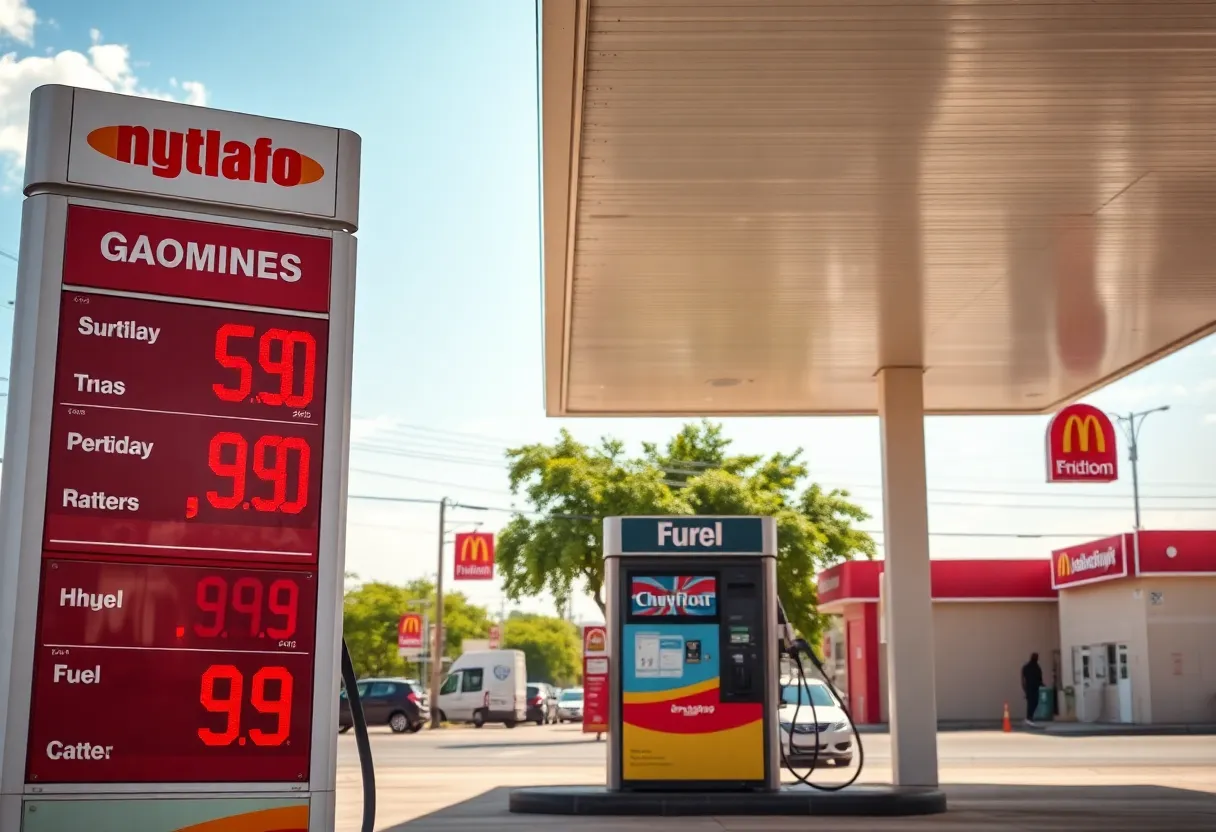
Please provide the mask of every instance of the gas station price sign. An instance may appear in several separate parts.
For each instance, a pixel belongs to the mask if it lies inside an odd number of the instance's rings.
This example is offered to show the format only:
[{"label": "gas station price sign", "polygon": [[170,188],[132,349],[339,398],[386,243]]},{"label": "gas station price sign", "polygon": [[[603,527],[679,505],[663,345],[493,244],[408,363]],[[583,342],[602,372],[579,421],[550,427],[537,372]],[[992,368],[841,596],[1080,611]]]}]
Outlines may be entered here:
[{"label": "gas station price sign", "polygon": [[69,205],[50,428],[41,589],[27,759],[27,781],[41,784],[299,782],[309,777],[315,661],[323,441],[329,325],[326,315],[331,264],[328,238],[153,215]]},{"label": "gas station price sign", "polygon": [[311,692],[317,595],[315,575],[306,572],[61,560],[44,561],[41,601],[43,620],[35,663],[33,708],[27,778],[40,783],[104,782],[295,781],[307,776],[310,742]]},{"label": "gas station price sign", "polygon": [[[118,548],[145,556],[316,563],[317,552],[328,324],[323,318],[175,303],[81,290],[62,292],[44,543],[49,552],[106,554]],[[122,285],[111,258],[130,256],[143,239],[150,264],[141,260],[131,282],[173,288],[174,269],[155,267],[156,260],[199,249],[177,239],[207,239],[234,258],[239,251],[207,224],[178,219],[189,227],[179,230],[171,219],[72,206],[69,210],[64,286]],[[278,255],[275,263],[290,262],[293,276],[328,272],[328,261],[313,262],[299,255]],[[274,232],[273,242],[259,242],[256,229],[234,229],[253,245],[291,249],[290,235]],[[155,245],[135,221],[158,228]],[[240,297],[240,282],[228,287],[229,297]],[[250,274],[258,256],[249,249]]]}]

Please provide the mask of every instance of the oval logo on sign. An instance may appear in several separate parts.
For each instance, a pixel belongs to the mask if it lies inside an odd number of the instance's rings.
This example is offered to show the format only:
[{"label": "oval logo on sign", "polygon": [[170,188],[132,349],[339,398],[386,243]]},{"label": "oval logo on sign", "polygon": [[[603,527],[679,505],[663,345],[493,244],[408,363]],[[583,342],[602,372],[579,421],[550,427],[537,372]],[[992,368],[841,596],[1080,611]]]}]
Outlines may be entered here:
[{"label": "oval logo on sign", "polygon": [[503,665],[499,665],[494,667],[493,673],[498,680],[505,681],[510,675],[510,667]]}]

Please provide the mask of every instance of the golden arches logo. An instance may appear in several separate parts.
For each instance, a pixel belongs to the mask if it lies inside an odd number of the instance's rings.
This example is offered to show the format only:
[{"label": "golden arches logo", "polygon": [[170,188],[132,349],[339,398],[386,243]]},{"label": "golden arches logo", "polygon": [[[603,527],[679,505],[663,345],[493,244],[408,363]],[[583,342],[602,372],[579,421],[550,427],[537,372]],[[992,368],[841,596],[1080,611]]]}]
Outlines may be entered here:
[{"label": "golden arches logo", "polygon": [[1101,426],[1095,416],[1088,414],[1083,417],[1073,414],[1068,417],[1063,428],[1061,451],[1065,454],[1073,453],[1073,437],[1076,436],[1078,449],[1081,453],[1088,453],[1090,449],[1090,438],[1091,430],[1095,440],[1095,448],[1098,453],[1106,453],[1106,438]]},{"label": "golden arches logo", "polygon": [[469,534],[463,541],[459,550],[458,556],[460,563],[471,564],[479,560],[485,563],[491,563],[491,557],[490,550],[485,535]]},{"label": "golden arches logo", "polygon": [[1063,578],[1071,576],[1073,570],[1071,561],[1066,553],[1061,553],[1058,557],[1057,562],[1056,571],[1058,577]]},{"label": "golden arches logo", "polygon": [[407,615],[402,617],[400,631],[402,635],[420,635],[422,627],[421,616],[417,615]]}]

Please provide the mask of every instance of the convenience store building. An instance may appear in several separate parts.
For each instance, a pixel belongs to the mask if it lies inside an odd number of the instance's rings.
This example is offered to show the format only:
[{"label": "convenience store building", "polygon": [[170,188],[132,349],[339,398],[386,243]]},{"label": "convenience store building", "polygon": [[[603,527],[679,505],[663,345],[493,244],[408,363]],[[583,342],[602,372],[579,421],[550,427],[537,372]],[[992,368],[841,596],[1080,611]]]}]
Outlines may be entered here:
[{"label": "convenience store building", "polygon": [[[1024,717],[1019,669],[1033,651],[1039,653],[1045,684],[1056,689],[1059,718],[1090,722],[1157,724],[1216,722],[1216,531],[1144,531],[1122,534],[1055,551],[1050,559],[934,559],[931,563],[933,660],[939,721],[999,720],[1006,702],[1015,720]],[[820,610],[835,617],[822,645],[835,683],[845,692],[858,724],[888,722],[884,563],[880,561],[852,561],[834,566],[819,575]]]}]

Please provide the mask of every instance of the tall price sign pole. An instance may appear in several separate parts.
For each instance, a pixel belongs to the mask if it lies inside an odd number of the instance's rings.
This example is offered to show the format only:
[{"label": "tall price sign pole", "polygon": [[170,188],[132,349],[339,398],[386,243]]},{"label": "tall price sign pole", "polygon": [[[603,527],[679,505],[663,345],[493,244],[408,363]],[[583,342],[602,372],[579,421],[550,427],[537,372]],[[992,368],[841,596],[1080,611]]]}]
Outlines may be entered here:
[{"label": "tall price sign pole", "polygon": [[171,832],[200,828],[272,832],[333,830],[337,717],[360,139],[348,131],[66,87],[44,85],[32,95],[0,513],[0,829]]}]

